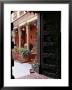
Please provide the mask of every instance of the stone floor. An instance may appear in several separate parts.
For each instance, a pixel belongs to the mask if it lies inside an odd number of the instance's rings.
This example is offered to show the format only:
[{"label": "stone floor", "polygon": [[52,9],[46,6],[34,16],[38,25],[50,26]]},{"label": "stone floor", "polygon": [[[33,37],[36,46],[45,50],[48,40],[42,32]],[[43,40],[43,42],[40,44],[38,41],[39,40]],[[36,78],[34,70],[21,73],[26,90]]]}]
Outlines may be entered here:
[{"label": "stone floor", "polygon": [[19,79],[48,79],[48,77],[37,73],[36,72],[34,73],[30,73],[32,74],[28,75],[18,78]]},{"label": "stone floor", "polygon": [[14,77],[17,78],[23,76],[30,75],[30,69],[32,69],[32,68],[31,64],[27,63],[21,63],[17,61],[14,61],[14,67],[12,67],[12,72]]},{"label": "stone floor", "polygon": [[31,73],[30,74],[30,69],[32,69],[32,68],[31,64],[27,63],[22,63],[15,61],[14,62],[14,67],[12,68],[13,74],[16,80],[17,79],[52,79],[52,78],[45,76],[41,74],[35,73],[37,72]]}]

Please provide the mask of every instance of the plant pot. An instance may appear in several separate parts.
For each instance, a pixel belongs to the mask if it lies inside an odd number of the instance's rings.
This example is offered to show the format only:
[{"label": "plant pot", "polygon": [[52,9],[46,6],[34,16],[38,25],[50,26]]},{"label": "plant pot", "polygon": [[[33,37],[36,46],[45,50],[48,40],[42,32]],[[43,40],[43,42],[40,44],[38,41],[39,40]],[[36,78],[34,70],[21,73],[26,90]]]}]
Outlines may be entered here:
[{"label": "plant pot", "polygon": [[17,61],[26,63],[27,62],[33,63],[35,59],[36,54],[29,54],[28,56],[24,57],[18,52],[14,51],[12,51],[12,57],[15,58],[13,59]]}]

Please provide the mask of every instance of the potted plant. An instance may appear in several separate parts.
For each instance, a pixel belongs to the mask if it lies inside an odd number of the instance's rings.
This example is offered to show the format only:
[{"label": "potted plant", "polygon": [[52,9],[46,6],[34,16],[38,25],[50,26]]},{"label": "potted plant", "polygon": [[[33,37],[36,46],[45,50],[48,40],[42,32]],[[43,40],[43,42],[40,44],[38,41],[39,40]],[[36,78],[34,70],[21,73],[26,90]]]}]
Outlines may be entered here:
[{"label": "potted plant", "polygon": [[19,51],[19,52],[23,58],[26,58],[30,53],[30,51],[24,48],[20,48]]}]

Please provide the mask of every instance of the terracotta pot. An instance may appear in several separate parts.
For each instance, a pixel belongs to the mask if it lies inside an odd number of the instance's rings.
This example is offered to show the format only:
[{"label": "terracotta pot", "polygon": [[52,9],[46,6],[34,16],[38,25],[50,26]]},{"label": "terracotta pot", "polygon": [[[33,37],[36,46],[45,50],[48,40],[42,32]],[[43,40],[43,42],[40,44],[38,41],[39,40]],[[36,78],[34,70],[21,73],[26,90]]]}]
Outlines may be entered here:
[{"label": "terracotta pot", "polygon": [[29,62],[30,58],[29,60],[29,54],[28,56],[23,58],[20,54],[20,53],[13,51],[12,53],[12,57],[15,58],[13,59],[21,62]]},{"label": "terracotta pot", "polygon": [[13,51],[12,53],[12,57],[15,58],[13,59],[21,62],[34,62],[36,54],[30,54],[26,57],[23,58],[20,54],[20,53]]}]

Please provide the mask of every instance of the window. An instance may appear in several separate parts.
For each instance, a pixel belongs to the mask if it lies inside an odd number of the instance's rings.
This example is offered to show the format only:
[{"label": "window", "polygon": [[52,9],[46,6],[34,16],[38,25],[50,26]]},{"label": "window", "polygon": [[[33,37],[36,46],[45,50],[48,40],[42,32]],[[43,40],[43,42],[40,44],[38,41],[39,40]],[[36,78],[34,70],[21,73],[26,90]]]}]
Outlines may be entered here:
[{"label": "window", "polygon": [[16,10],[13,14],[13,20],[17,19],[17,13]]}]

